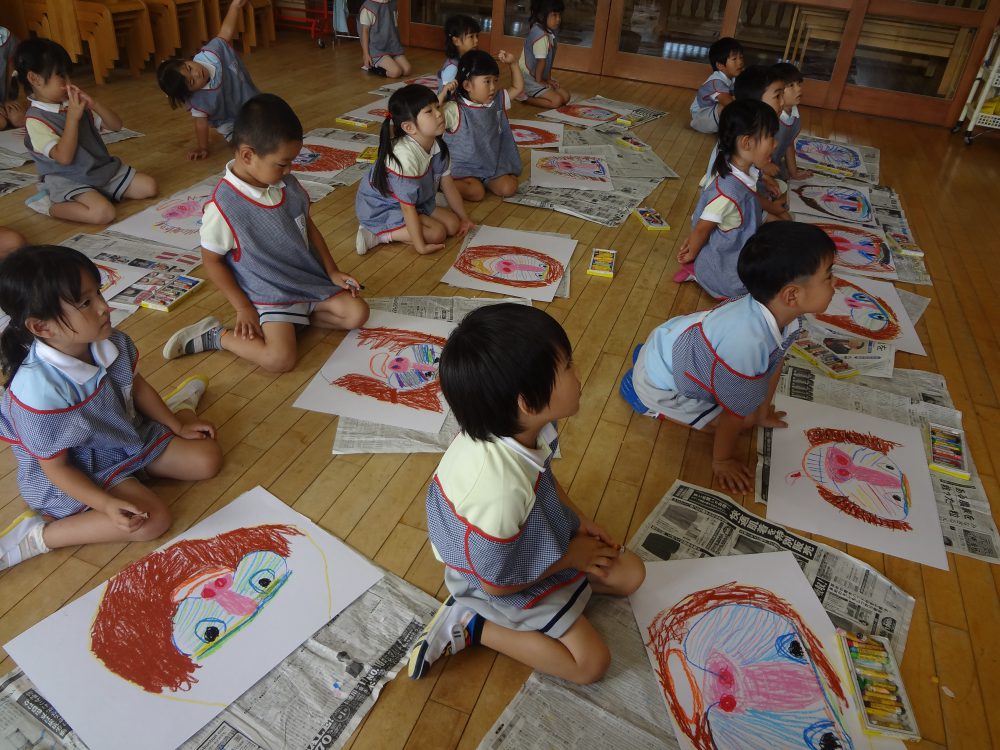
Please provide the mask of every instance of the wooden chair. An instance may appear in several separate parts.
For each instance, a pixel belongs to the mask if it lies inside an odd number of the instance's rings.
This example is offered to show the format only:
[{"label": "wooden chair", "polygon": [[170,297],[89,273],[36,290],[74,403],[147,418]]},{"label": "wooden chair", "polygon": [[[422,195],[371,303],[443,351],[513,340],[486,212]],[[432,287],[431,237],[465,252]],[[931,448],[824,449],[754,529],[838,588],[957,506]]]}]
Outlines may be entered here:
[{"label": "wooden chair", "polygon": [[128,66],[133,75],[139,75],[149,58],[155,51],[154,42],[148,9],[142,0],[97,0],[106,6],[111,15],[119,53],[124,52]]},{"label": "wooden chair", "polygon": [[[250,54],[253,48],[260,45],[269,46],[276,38],[275,29],[274,12],[271,0],[250,0],[243,9],[238,29],[242,52],[245,56]],[[219,0],[218,4],[220,17],[224,17],[232,0]]]},{"label": "wooden chair", "polygon": [[105,6],[85,0],[23,0],[22,7],[25,23],[29,32],[41,37],[49,38],[57,42],[66,49],[71,59],[75,62],[83,55],[85,42],[96,84],[102,84],[118,57],[112,16]]},{"label": "wooden chair", "polygon": [[153,32],[156,56],[158,61],[173,57],[180,51],[185,54],[194,54],[209,37],[204,0],[143,0],[148,8]]},{"label": "wooden chair", "polygon": [[78,30],[81,41],[86,43],[95,81],[99,85],[104,83],[106,77],[113,68],[118,55],[113,19],[108,7],[98,2],[90,2],[86,0],[76,0],[75,7]]}]

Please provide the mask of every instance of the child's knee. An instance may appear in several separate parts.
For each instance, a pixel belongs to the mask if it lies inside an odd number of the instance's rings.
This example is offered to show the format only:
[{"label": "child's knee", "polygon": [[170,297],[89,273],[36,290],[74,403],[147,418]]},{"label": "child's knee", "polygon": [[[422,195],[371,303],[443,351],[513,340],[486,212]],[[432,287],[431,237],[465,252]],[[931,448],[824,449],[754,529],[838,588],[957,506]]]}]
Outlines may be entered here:
[{"label": "child's knee", "polygon": [[480,180],[470,180],[465,183],[465,189],[463,192],[463,199],[474,202],[482,201],[485,196],[485,188]]},{"label": "child's knee", "polygon": [[409,61],[405,59],[397,60],[402,75],[409,75],[412,69]]},{"label": "child's knee", "polygon": [[[445,242],[449,234],[448,227],[442,222],[436,220],[432,220],[424,229],[424,236],[425,242],[434,244]],[[457,232],[457,224],[456,229]]]},{"label": "child's knee", "polygon": [[491,192],[500,197],[510,197],[516,193],[518,184],[517,178],[512,175],[505,175],[493,181],[490,185]]},{"label": "child's knee", "polygon": [[297,357],[297,353],[294,347],[288,348],[268,347],[258,364],[263,369],[268,372],[275,373],[283,373],[291,371],[295,366]]},{"label": "child's knee", "polygon": [[370,315],[370,309],[367,303],[361,298],[350,298],[349,302],[345,301],[345,305],[341,312],[344,329],[351,330],[361,327],[366,323]]},{"label": "child's knee", "polygon": [[221,448],[217,441],[213,439],[195,441],[199,449],[192,452],[190,467],[190,479],[197,480],[209,479],[217,475],[221,469],[223,462],[223,456]]},{"label": "child's knee", "polygon": [[621,595],[627,596],[635,592],[642,584],[646,576],[646,570],[644,562],[638,556],[630,551],[625,551],[620,558],[622,567],[620,587]]},{"label": "child's knee", "polygon": [[573,681],[579,684],[590,684],[600,681],[606,674],[611,664],[611,654],[606,644],[600,640],[600,645],[588,650],[579,662],[576,677]]},{"label": "child's knee", "polygon": [[106,200],[102,202],[96,203],[88,208],[87,219],[88,223],[99,224],[111,224],[115,219],[116,212],[113,204]]},{"label": "child's knee", "polygon": [[134,541],[151,541],[157,539],[168,531],[172,522],[172,514],[169,507],[157,498],[157,503],[147,511],[150,515],[137,530],[130,535]]},{"label": "child's knee", "polygon": [[144,174],[137,174],[132,184],[133,190],[128,192],[133,193],[129,197],[136,199],[143,199],[155,197],[158,193],[158,186],[155,179],[152,176]]}]

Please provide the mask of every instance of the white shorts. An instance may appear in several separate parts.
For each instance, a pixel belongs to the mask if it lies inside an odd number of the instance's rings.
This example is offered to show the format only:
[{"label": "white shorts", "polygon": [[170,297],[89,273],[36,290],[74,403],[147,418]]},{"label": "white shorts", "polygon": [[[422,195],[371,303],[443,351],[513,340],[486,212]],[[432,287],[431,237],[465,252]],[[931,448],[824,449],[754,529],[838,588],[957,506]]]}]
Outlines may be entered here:
[{"label": "white shorts", "polygon": [[702,133],[717,133],[719,126],[719,116],[718,118],[719,107],[717,103],[715,106],[703,108],[691,114],[691,119],[690,126],[695,130]]},{"label": "white shorts", "polygon": [[255,304],[254,306],[258,313],[260,326],[269,323],[289,323],[306,326],[310,325],[310,315],[316,308],[319,302],[295,302],[297,303],[261,304]]},{"label": "white shorts", "polygon": [[665,390],[657,387],[649,382],[644,365],[646,347],[642,347],[633,369],[633,389],[640,400],[654,416],[685,424],[700,430],[709,425],[722,411],[722,407],[713,402],[687,397],[674,390]]}]

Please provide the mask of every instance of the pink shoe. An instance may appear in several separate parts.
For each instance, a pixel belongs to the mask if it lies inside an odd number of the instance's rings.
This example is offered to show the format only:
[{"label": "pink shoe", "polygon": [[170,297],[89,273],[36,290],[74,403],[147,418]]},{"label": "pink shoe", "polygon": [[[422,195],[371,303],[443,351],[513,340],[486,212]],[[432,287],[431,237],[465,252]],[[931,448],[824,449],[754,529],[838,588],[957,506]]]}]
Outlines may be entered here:
[{"label": "pink shoe", "polygon": [[694,263],[687,263],[681,265],[680,269],[674,274],[673,279],[674,283],[681,283],[695,279],[694,268]]}]

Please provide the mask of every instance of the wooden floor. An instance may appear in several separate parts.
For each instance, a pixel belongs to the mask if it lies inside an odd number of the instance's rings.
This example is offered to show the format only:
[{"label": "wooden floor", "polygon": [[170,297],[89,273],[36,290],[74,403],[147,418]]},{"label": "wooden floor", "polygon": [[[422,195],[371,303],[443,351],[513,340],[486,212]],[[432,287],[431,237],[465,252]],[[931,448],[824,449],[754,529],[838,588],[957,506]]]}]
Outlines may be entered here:
[{"label": "wooden floor", "polygon": [[[675,113],[636,131],[683,177],[663,184],[649,199],[676,229],[668,233],[648,232],[632,219],[614,230],[559,214],[488,200],[469,209],[474,222],[525,229],[567,232],[579,240],[570,299],[558,299],[546,308],[568,330],[584,389],[580,413],[561,426],[563,455],[554,470],[577,504],[623,539],[632,533],[677,477],[708,486],[711,481],[709,437],[633,415],[616,392],[632,346],[666,318],[710,305],[694,284],[673,284],[676,246],[684,237],[712,140],[686,128],[690,90],[564,72],[559,79],[572,90],[639,102]],[[211,312],[229,321],[233,317],[222,295],[208,287],[170,314],[141,311],[122,326],[140,346],[140,372],[162,392],[196,371],[212,376],[202,413],[217,424],[227,459],[219,476],[203,483],[158,482],[154,488],[173,505],[173,535],[259,484],[369,557],[425,591],[442,596],[442,569],[429,550],[423,509],[426,486],[439,458],[436,454],[330,456],[337,419],[291,408],[297,395],[337,345],[341,336],[311,329],[302,336],[299,363],[293,372],[275,377],[221,352],[164,362],[158,352],[170,332]],[[912,289],[934,299],[917,328],[930,356],[898,356],[897,365],[943,373],[965,421],[974,455],[989,494],[999,499],[997,469],[1000,465],[1000,251],[996,205],[1000,202],[1000,140],[985,137],[970,148],[944,130],[842,113],[805,109],[804,132],[880,147],[883,182],[899,190],[936,285]],[[947,573],[850,546],[848,551],[882,571],[917,599],[903,669],[925,740],[920,747],[980,750],[1000,746],[1000,568],[951,554]],[[352,748],[474,748],[529,674],[529,669],[485,649],[474,649],[435,665],[430,677],[415,683],[402,676],[389,685],[352,742]],[[247,63],[259,87],[288,98],[307,128],[333,126],[335,117],[374,98],[365,93],[380,82],[361,73],[357,44],[320,50],[303,36],[287,34],[272,49],[252,53]],[[217,141],[209,162],[186,161],[194,132],[187,114],[170,111],[149,71],[136,79],[118,71],[107,86],[88,89],[147,137],[112,145],[112,151],[158,180],[166,196],[220,170],[229,156]],[[0,573],[0,643],[5,642],[154,548],[157,543],[61,549]],[[368,296],[457,294],[438,282],[455,255],[456,243],[428,258],[400,246],[382,247],[362,258],[354,254],[354,188],[340,188],[312,209],[339,265],[365,283]],[[57,242],[81,228],[33,214],[21,204],[29,192],[0,197],[0,223],[12,225],[36,243]],[[6,449],[0,455],[0,528],[24,508],[15,483],[15,459]],[[615,248],[621,264],[613,282],[584,275],[590,247]],[[415,73],[436,70],[441,54],[414,50]],[[139,211],[145,203],[126,202],[119,216]],[[532,109],[515,104],[514,116],[531,117]],[[0,670],[14,666],[6,656]]]}]

